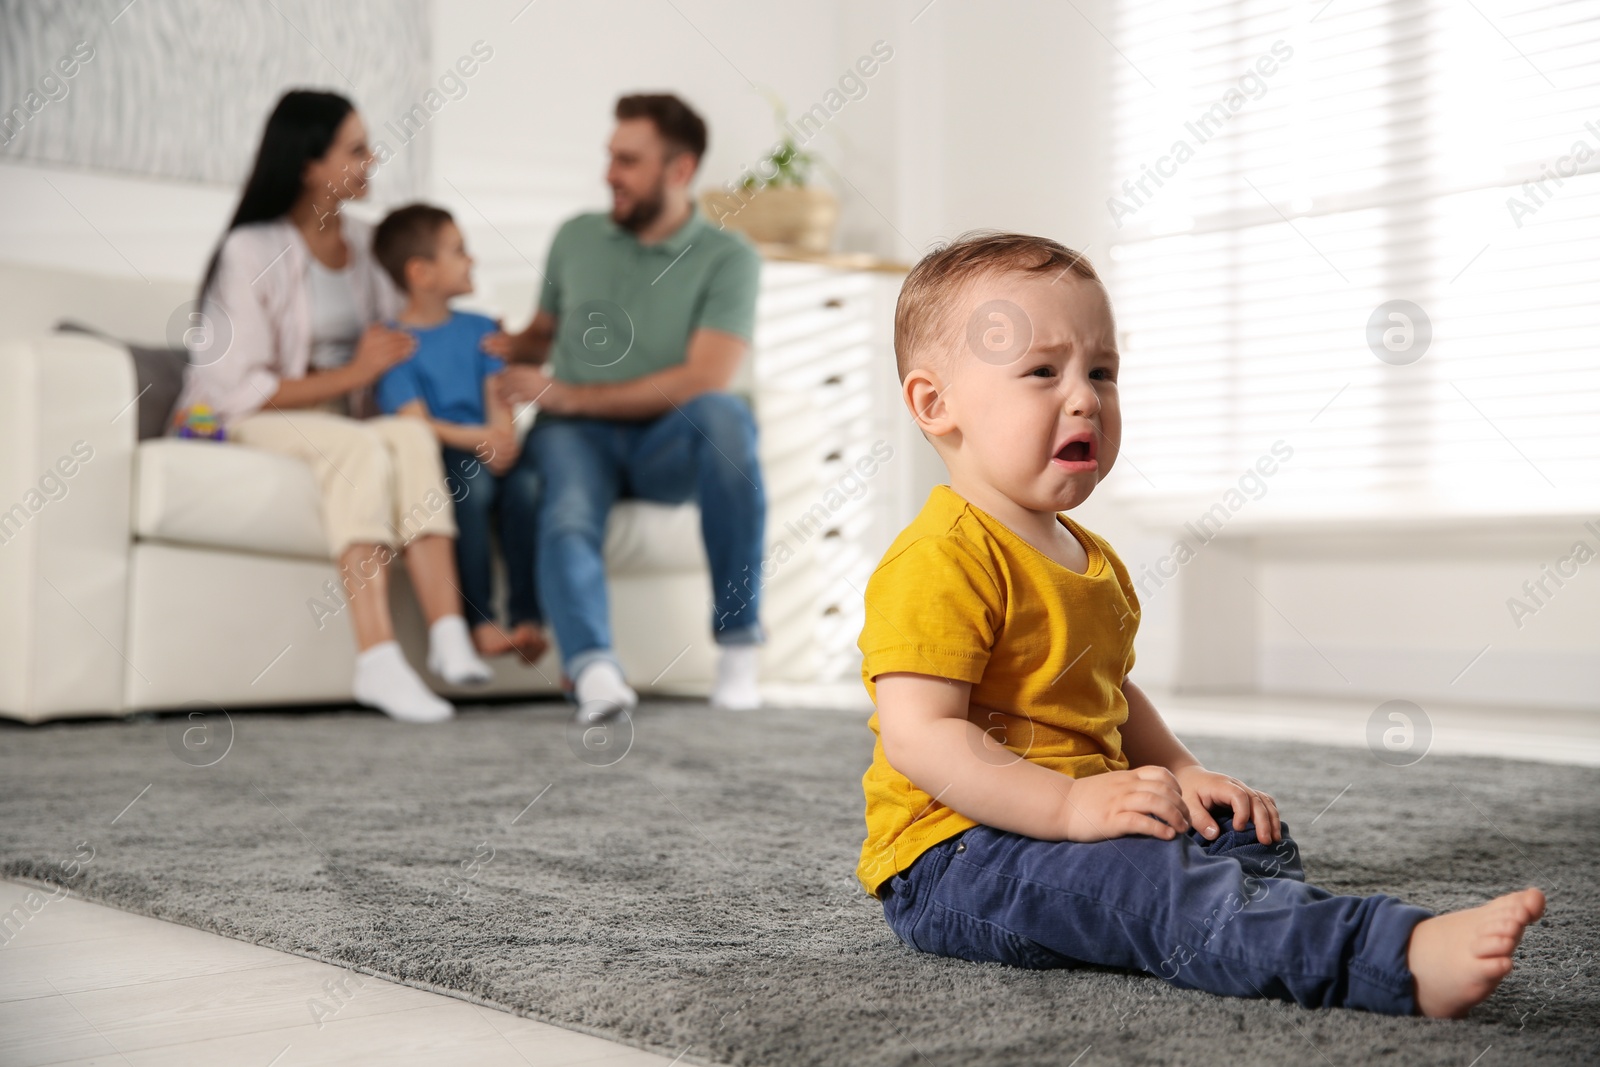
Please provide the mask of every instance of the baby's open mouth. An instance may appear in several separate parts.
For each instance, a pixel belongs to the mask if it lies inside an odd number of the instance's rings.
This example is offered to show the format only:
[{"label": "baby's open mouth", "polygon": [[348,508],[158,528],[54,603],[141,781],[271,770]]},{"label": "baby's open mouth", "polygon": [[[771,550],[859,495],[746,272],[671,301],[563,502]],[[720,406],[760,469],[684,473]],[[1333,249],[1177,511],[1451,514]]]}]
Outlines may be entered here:
[{"label": "baby's open mouth", "polygon": [[1058,469],[1078,473],[1098,470],[1097,445],[1094,432],[1085,430],[1074,433],[1065,441],[1059,445],[1050,462]]}]

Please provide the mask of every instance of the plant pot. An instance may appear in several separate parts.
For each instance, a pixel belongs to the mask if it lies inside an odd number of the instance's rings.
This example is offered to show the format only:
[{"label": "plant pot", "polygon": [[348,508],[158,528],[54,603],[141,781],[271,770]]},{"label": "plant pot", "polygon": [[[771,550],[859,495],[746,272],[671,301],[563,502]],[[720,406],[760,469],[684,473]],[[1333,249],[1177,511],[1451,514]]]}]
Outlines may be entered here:
[{"label": "plant pot", "polygon": [[830,251],[839,214],[838,200],[829,190],[819,187],[766,186],[752,191],[709,191],[701,196],[701,206],[710,222],[741,232],[755,242],[785,245],[807,252],[824,253]]}]

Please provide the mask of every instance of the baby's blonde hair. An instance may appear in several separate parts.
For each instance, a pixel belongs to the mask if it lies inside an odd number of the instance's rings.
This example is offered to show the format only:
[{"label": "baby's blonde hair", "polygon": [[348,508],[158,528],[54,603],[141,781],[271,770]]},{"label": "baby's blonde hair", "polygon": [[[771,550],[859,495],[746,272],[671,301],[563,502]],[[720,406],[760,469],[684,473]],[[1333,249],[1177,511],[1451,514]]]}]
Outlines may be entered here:
[{"label": "baby's blonde hair", "polygon": [[1100,284],[1100,277],[1083,254],[1045,237],[997,231],[971,231],[921,257],[908,275],[899,294],[895,314],[894,343],[899,376],[902,381],[910,370],[926,362],[928,352],[936,346],[948,346],[951,334],[960,328],[960,320],[951,313],[961,293],[983,276],[1005,272],[1036,273],[1057,272]]}]

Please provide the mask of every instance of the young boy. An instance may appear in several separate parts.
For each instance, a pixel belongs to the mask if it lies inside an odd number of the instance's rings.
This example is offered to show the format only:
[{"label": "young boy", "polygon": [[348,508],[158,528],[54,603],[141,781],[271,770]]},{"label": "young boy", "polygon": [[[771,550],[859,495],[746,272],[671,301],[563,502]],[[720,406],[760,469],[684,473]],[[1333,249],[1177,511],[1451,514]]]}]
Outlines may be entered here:
[{"label": "young boy", "polygon": [[[481,341],[499,326],[484,316],[451,310],[450,299],[472,292],[472,260],[451,214],[439,208],[415,203],[395,210],[375,230],[373,254],[408,299],[397,321],[417,338],[414,356],[387,372],[379,381],[375,396],[381,411],[427,419],[440,442],[459,533],[456,546],[465,611],[478,652],[488,657],[514,651],[533,663],[546,649],[535,585],[535,522],[540,480],[532,463],[524,460],[513,431],[511,410],[494,387],[493,377],[504,364],[481,349]],[[491,519],[497,503],[500,541],[507,577],[510,633],[495,624],[491,596]]]},{"label": "young boy", "polygon": [[1033,968],[1089,963],[1154,973],[1179,987],[1397,1014],[1461,1017],[1507,975],[1524,928],[1543,913],[1544,894],[1531,888],[1440,917],[1387,896],[1341,897],[1305,883],[1298,852],[1269,795],[1201,765],[1170,731],[1147,696],[1128,678],[1140,609],[1126,569],[1108,544],[1061,513],[1082,503],[1113,466],[1120,440],[1116,334],[1107,294],[1087,259],[1051,240],[1014,234],[977,234],[923,257],[906,279],[896,310],[895,345],[904,401],[951,476],[886,553],[867,586],[863,676],[877,709],[869,725],[878,736],[864,784],[867,830],[857,875],[899,938],[920,951]]}]

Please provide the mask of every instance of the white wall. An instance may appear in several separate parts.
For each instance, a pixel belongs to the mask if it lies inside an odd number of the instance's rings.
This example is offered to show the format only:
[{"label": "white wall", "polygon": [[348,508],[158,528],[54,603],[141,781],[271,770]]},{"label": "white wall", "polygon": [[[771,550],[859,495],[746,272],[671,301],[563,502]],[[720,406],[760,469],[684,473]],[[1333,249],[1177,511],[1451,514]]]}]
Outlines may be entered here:
[{"label": "white wall", "polygon": [[132,177],[59,167],[6,163],[0,169],[0,261],[87,271],[112,276],[154,281],[191,278],[197,283],[206,258],[234,206],[237,194],[232,188]]}]

